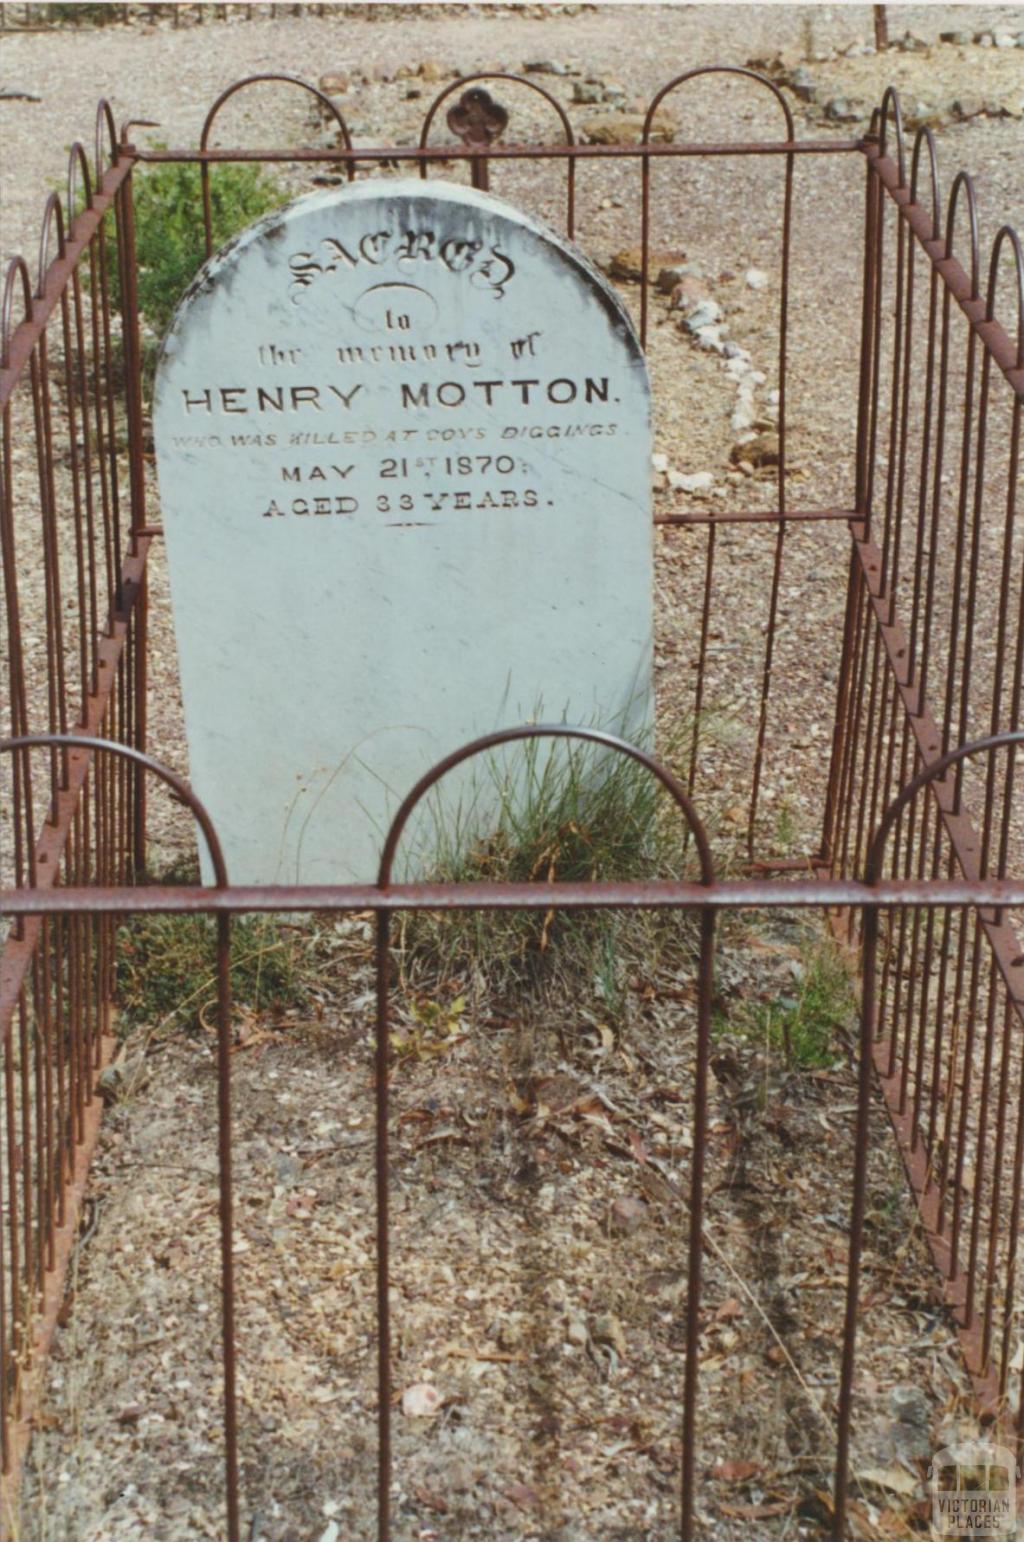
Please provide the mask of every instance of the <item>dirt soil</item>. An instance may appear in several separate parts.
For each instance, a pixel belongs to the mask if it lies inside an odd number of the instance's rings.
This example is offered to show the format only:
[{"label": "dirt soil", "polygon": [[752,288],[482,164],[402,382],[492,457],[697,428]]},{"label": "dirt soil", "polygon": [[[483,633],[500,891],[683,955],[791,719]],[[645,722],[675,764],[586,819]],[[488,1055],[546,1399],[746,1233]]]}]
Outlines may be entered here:
[{"label": "dirt soil", "polygon": [[[475,990],[436,1045],[419,1045],[411,995],[395,1003],[400,1032],[393,1132],[396,1390],[435,1386],[441,1402],[427,1418],[395,1411],[395,1530],[401,1538],[667,1538],[675,1534],[692,1086],[694,969],[684,956],[640,971],[612,1028],[595,991],[537,1014],[500,1012]],[[157,24],[2,38],[3,84],[43,100],[0,102],[6,152],[3,249],[33,251],[44,192],[64,177],[64,144],[90,136],[96,98],[110,96],[116,116],[159,119],[139,142],[193,143],[216,93],[247,72],[350,73],[342,107],[358,143],[412,143],[432,95],[460,74],[552,61],[573,73],[532,75],[564,102],[576,128],[610,108],[571,104],[573,82],[594,74],[640,103],[682,68],[714,60],[801,63],[822,83],[816,104],[791,98],[799,137],[854,137],[866,122],[826,122],[822,103],[838,95],[870,105],[890,78],[935,116],[946,186],[963,163],[977,174],[984,249],[999,223],[1024,208],[1020,121],[986,112],[959,123],[947,106],[963,91],[1002,102],[1022,93],[1024,51],[937,43],[943,29],[1020,31],[1019,12],[992,7],[889,7],[892,36],[909,29],[934,47],[880,58],[837,52],[871,37],[871,7],[370,7],[363,14],[208,19],[202,29]],[[278,1022],[244,1022],[234,1066],[244,1518],[253,1540],[369,1537],[375,1462],[370,955],[365,923],[348,919],[328,931],[321,1000]],[[712,1106],[698,1465],[700,1533],[725,1538],[819,1536],[825,1526],[845,1264],[853,1090],[847,1028],[826,1068],[794,1068],[745,1029],[747,1007],[785,997],[807,947],[804,921],[736,919],[723,935]],[[173,1024],[129,1041],[130,1088],[108,1115],[26,1481],[20,1529],[31,1540],[220,1536],[214,1092],[210,1039]],[[854,1465],[864,1478],[853,1522],[861,1536],[907,1536],[923,1527],[922,1464],[963,1393],[954,1337],[921,1250],[890,1137],[876,1117]],[[723,865],[744,856],[774,526],[664,531],[657,537],[657,674],[663,743],[692,721],[699,612],[709,562],[715,573],[695,788]],[[850,506],[863,168],[847,154],[796,161],[789,401],[791,507]],[[765,854],[809,854],[818,839],[849,553],[845,524],[792,526],[787,538],[757,844]],[[780,168],[762,161],[703,160],[654,170],[655,244],[684,256],[758,370],[759,433],[777,420]],[[736,383],[721,360],[682,333],[668,295],[652,295],[649,352],[657,405],[656,510],[775,507],[775,479],[734,466]],[[577,190],[579,243],[604,264],[639,241],[639,181],[634,166],[581,167]],[[152,751],[186,769],[166,579],[159,550],[153,564]],[[772,111],[730,85],[697,83],[672,109],[693,139],[774,133]],[[326,134],[294,94],[273,86],[226,113],[220,142],[299,144]],[[498,169],[492,188],[559,225],[565,190],[555,170]],[[552,133],[520,88],[496,84],[519,140]],[[179,811],[154,804],[155,859],[172,858],[191,844]],[[294,194],[326,174],[305,168],[280,173]],[[689,493],[678,478],[704,471],[712,487]],[[639,284],[620,276],[620,292],[636,314]]]}]

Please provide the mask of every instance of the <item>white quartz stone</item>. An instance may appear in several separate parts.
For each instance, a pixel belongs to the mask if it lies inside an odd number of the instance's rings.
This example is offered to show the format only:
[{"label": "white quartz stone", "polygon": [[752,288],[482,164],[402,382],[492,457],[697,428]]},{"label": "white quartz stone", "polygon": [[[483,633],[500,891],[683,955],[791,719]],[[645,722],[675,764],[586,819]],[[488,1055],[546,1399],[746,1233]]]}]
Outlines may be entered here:
[{"label": "white quartz stone", "polygon": [[[157,368],[154,429],[193,786],[213,815],[236,883],[371,881],[386,827],[401,797],[432,763],[474,736],[535,718],[618,727],[640,737],[651,725],[652,560],[648,378],[635,333],[614,291],[571,245],[490,195],[438,182],[376,179],[306,197],[245,231],[204,267],[178,311]],[[471,796],[467,778],[447,784],[449,801]]]},{"label": "white quartz stone", "polygon": [[687,474],[670,471],[668,475],[669,484],[671,488],[690,493],[708,491],[714,486],[714,474],[709,472],[702,472]]}]

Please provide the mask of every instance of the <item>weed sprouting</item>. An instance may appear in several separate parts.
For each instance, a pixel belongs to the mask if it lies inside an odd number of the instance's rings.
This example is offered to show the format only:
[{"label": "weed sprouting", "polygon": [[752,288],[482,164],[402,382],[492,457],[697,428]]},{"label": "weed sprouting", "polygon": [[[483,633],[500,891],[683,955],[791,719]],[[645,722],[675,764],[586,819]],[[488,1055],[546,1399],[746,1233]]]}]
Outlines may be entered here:
[{"label": "weed sprouting", "polygon": [[801,959],[794,965],[794,989],[770,1000],[744,1004],[738,1012],[716,1019],[716,1029],[740,1035],[770,1052],[781,1053],[788,1068],[811,1069],[832,1065],[842,1052],[842,1035],[849,1030],[856,1017],[856,1005],[851,974],[841,952],[828,940],[816,939],[805,946]]}]

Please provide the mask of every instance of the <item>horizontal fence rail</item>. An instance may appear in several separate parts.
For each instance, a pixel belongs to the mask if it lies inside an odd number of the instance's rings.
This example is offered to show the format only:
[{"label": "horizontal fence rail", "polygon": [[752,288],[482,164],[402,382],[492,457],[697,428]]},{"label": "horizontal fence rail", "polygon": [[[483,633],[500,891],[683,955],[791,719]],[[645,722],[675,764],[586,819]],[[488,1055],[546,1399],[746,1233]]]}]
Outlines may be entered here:
[{"label": "horizontal fence rail", "polygon": [[[1024,542],[1019,509],[1024,357],[1024,261],[1017,233],[1004,226],[984,253],[972,180],[958,175],[944,205],[931,130],[906,143],[897,94],[889,92],[864,139],[799,139],[784,93],[751,71],[716,65],[679,74],[652,100],[638,144],[579,144],[562,103],[532,79],[486,74],[443,87],[427,107],[416,145],[356,146],[336,102],[297,78],[263,74],[235,83],[211,106],[195,148],[143,150],[100,104],[93,155],[72,146],[65,197],[46,201],[38,261],[9,264],[0,309],[0,636],[2,640],[0,913],[8,926],[0,960],[0,1466],[11,1506],[101,1113],[95,1079],[111,1053],[117,923],[141,912],[216,914],[220,996],[219,1079],[228,1533],[241,1534],[234,1385],[228,959],[231,916],[252,911],[373,911],[377,928],[377,1100],[380,1536],[390,1527],[387,1168],[389,927],[391,914],[428,909],[670,909],[694,912],[701,928],[700,1045],[693,1093],[696,1130],[706,1109],[707,1015],[717,914],[744,908],[821,908],[860,949],[862,988],[857,1140],[850,1159],[851,1246],[837,1418],[833,1535],[844,1534],[856,1401],[856,1342],[866,1119],[873,1078],[881,1090],[983,1414],[1015,1439],[1023,1433],[1015,1313],[1024,1159],[1024,945],[1020,921],[1024,812],[1017,769],[1024,681]],[[620,215],[642,254],[637,320],[645,345],[653,342],[655,251],[672,236],[686,176],[704,160],[721,176],[764,165],[777,181],[774,356],[766,368],[777,393],[778,455],[759,500],[662,502],[655,519],[666,541],[690,542],[684,603],[694,619],[692,722],[678,779],[645,758],[676,803],[704,860],[700,882],[440,885],[393,883],[386,865],[377,885],[236,888],[221,868],[215,887],[134,886],[145,873],[148,778],[167,781],[216,844],[189,789],[148,755],[148,557],[161,532],[146,508],[147,419],[135,249],[135,189],[150,167],[179,161],[200,167],[196,220],[214,250],[212,187],[225,162],[320,166],[349,179],[403,166],[425,179],[446,172],[525,202],[544,196],[547,221],[584,240],[586,180],[606,166],[632,170],[635,194]],[[832,155],[864,177],[859,358],[851,362],[855,481],[818,507],[793,507],[788,405],[801,375],[793,278],[795,182]],[[825,642],[836,665],[830,754],[820,779],[821,837],[797,859],[776,856],[764,804],[769,770],[786,754],[787,661],[793,658],[784,598],[801,570],[793,555],[808,526],[842,545],[846,602],[842,631]],[[740,757],[751,877],[717,878],[700,820],[709,704],[731,672],[750,685]],[[692,1535],[700,1477],[699,1374],[702,1157],[691,1168],[686,1351],[681,1366],[681,1535]],[[240,91],[294,90],[336,140],[319,148],[221,146],[217,141]],[[655,112],[684,105],[703,81],[764,104],[766,132],[654,142]],[[729,553],[722,527],[742,536],[763,583],[763,626],[740,663],[723,662],[718,639],[729,620]],[[431,778],[482,745],[449,756]]]}]

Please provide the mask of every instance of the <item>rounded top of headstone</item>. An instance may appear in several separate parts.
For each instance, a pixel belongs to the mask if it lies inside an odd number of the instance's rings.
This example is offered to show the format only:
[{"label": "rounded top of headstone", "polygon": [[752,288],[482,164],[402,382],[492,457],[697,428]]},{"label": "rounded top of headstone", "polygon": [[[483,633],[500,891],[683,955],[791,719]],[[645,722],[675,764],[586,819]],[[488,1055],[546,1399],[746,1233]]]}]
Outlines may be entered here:
[{"label": "rounded top of headstone", "polygon": [[[360,333],[374,334],[391,300],[407,301],[412,330],[430,332],[439,302],[449,313],[454,299],[478,315],[489,307],[542,313],[547,327],[596,326],[600,315],[647,378],[637,331],[615,288],[575,245],[535,218],[487,192],[448,182],[398,178],[367,180],[306,195],[260,219],[229,241],[202,266],[181,300],[161,349],[161,367],[177,352],[183,331],[214,307],[222,322],[233,316],[243,325],[254,309],[261,322],[308,326],[315,316],[336,325],[345,318]],[[272,282],[270,269],[279,271],[280,282]]]}]

